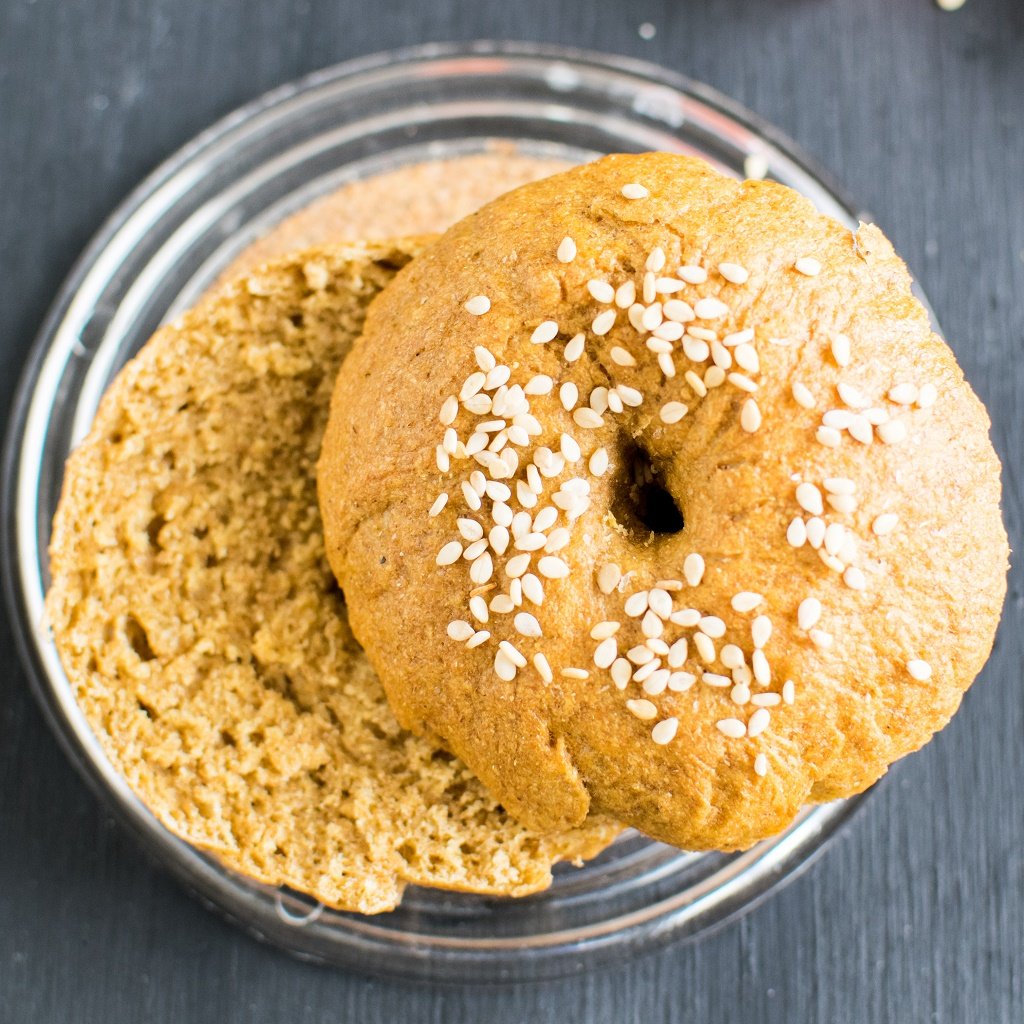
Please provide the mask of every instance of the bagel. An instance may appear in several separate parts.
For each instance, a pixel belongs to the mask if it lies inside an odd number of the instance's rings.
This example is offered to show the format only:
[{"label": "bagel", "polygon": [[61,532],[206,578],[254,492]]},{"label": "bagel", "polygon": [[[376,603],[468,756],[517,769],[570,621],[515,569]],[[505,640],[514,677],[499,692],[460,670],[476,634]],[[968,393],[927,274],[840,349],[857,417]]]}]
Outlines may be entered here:
[{"label": "bagel", "polygon": [[738,849],[784,829],[804,804],[859,793],[948,721],[991,650],[1004,596],[1008,549],[1000,512],[999,469],[984,410],[911,290],[909,273],[879,229],[864,224],[852,232],[779,183],[730,180],[694,158],[654,153],[612,156],[511,192],[459,223],[408,265],[372,305],[361,339],[339,373],[319,465],[319,490],[329,560],[347,598],[352,626],[404,727],[436,739],[462,758],[512,814],[536,830],[572,827],[598,811],[684,849]]},{"label": "bagel", "polygon": [[553,863],[594,856],[620,831],[594,816],[580,829],[540,836],[525,829],[500,808],[463,764],[439,747],[400,730],[372,669],[350,633],[343,600],[325,558],[313,475],[335,373],[360,329],[368,303],[423,246],[418,240],[307,249],[246,273],[158,332],[118,376],[104,398],[88,436],[68,461],[50,549],[49,623],[74,695],[111,761],[145,805],[170,831],[253,879],[296,889],[336,908],[373,914],[396,907],[408,883],[515,897],[547,887]]}]

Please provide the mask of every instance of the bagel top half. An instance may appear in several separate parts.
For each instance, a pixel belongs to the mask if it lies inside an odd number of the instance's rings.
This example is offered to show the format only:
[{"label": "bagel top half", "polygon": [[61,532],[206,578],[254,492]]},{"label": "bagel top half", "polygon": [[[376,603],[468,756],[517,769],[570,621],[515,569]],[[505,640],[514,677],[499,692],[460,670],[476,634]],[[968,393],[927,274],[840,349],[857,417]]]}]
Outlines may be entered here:
[{"label": "bagel top half", "polygon": [[659,839],[690,848],[742,848],[785,827],[803,804],[860,792],[947,722],[990,651],[1004,596],[1008,548],[999,508],[1000,482],[985,411],[913,295],[908,272],[880,231],[868,225],[853,233],[778,183],[729,180],[698,160],[667,154],[610,157],[513,191],[456,225],[399,273],[370,309],[364,333],[338,378],[318,468],[328,556],[347,598],[351,622],[404,726],[438,738],[468,763],[502,804],[533,828],[552,829],[579,823],[589,811],[607,812]]}]

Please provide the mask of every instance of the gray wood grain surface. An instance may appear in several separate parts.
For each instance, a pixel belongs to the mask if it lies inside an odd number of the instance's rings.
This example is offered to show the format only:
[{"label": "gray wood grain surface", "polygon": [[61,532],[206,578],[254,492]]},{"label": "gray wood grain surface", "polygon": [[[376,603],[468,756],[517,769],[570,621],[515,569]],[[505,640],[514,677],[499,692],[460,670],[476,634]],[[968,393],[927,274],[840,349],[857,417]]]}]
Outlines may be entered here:
[{"label": "gray wood grain surface", "polygon": [[[6,408],[27,347],[62,276],[101,220],[146,171],[201,128],[239,103],[311,69],[382,48],[430,40],[499,37],[554,41],[648,58],[710,83],[778,125],[836,174],[890,235],[924,285],[970,379],[992,411],[994,440],[1005,461],[1006,515],[1015,549],[1022,547],[1024,400],[1024,6],[1020,0],[970,0],[960,13],[942,13],[928,0],[638,0],[426,0],[222,0],[7,0],[0,11],[0,408]],[[359,1022],[690,1021],[694,1022],[1024,1022],[1024,616],[1021,572],[1015,568],[996,653],[953,724],[924,751],[899,765],[825,856],[767,904],[711,937],[564,982],[496,989],[405,986],[302,965],[252,941],[204,910],[152,867],[109,819],[63,758],[30,698],[6,621],[0,620],[0,1022]],[[657,28],[649,42],[637,33],[641,21]]]}]

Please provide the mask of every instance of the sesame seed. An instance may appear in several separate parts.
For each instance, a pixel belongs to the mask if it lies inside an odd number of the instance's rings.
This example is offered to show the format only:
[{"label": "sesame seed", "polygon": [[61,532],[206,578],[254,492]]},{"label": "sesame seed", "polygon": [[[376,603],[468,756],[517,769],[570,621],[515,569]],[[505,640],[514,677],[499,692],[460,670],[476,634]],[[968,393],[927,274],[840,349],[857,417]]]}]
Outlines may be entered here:
[{"label": "sesame seed", "polygon": [[876,407],[864,409],[861,415],[869,423],[874,426],[878,426],[890,420],[890,414],[884,409]]},{"label": "sesame seed", "polygon": [[841,367],[845,367],[849,365],[851,357],[851,343],[849,337],[844,334],[837,334],[832,340],[830,348],[833,357],[836,363]]},{"label": "sesame seed", "polygon": [[894,513],[883,513],[875,518],[872,524],[872,531],[877,536],[884,536],[890,534],[896,527],[898,523],[898,515]]},{"label": "sesame seed", "polygon": [[907,662],[907,670],[913,679],[920,681],[926,681],[932,677],[932,669],[929,663],[923,660],[918,659],[914,659]]},{"label": "sesame seed", "polygon": [[602,640],[598,645],[594,652],[593,659],[596,666],[603,669],[609,668],[616,659],[618,655],[618,650],[617,643],[613,635]]},{"label": "sesame seed", "polygon": [[605,620],[595,625],[591,630],[590,634],[591,638],[599,641],[604,640],[615,635],[620,628],[620,622],[612,620]]},{"label": "sesame seed", "polygon": [[933,406],[937,400],[938,394],[937,390],[934,385],[927,383],[921,386],[917,400],[918,407],[923,409]]},{"label": "sesame seed", "polygon": [[661,303],[652,301],[644,310],[640,318],[641,326],[647,331],[651,331],[660,326],[663,320],[663,316]]},{"label": "sesame seed", "polygon": [[830,554],[826,549],[819,549],[818,554],[822,562],[829,568],[838,573],[842,573],[845,567],[845,563],[838,556]]},{"label": "sesame seed", "polygon": [[798,404],[807,409],[813,409],[816,404],[813,394],[810,391],[803,383],[797,381],[792,384],[792,394],[794,399]]},{"label": "sesame seed", "polygon": [[[772,624],[770,618],[765,615],[759,615],[753,621],[751,625],[752,641],[755,648],[759,650],[766,646],[772,634]],[[757,652],[755,649],[755,656]]]},{"label": "sesame seed", "polygon": [[746,727],[742,721],[734,718],[726,718],[716,722],[716,726],[721,733],[727,737],[737,739],[746,736]]},{"label": "sesame seed", "polygon": [[851,589],[859,591],[866,589],[867,583],[864,573],[857,566],[850,566],[845,569],[843,576],[844,583]]},{"label": "sesame seed", "polygon": [[511,597],[507,594],[497,594],[491,601],[489,605],[490,611],[496,614],[507,614],[513,611],[516,606]]},{"label": "sesame seed", "polygon": [[681,340],[684,330],[682,323],[671,321],[663,321],[660,325],[653,330],[652,333],[656,339],[665,342],[675,342]]},{"label": "sesame seed", "polygon": [[535,532],[531,532],[519,538],[515,542],[515,546],[517,550],[531,552],[539,551],[546,546],[548,539],[543,533]]},{"label": "sesame seed", "polygon": [[488,542],[486,539],[480,539],[466,546],[462,557],[468,561],[473,561],[486,549]]},{"label": "sesame seed", "polygon": [[541,651],[533,656],[533,664],[541,678],[546,683],[551,683],[553,679],[553,675],[547,659]]},{"label": "sesame seed", "polygon": [[823,484],[826,490],[833,494],[842,495],[853,495],[856,491],[856,483],[852,479],[840,477],[833,477],[823,479]]},{"label": "sesame seed", "polygon": [[743,591],[734,595],[731,600],[731,606],[736,612],[743,613],[747,613],[758,607],[764,600],[763,596],[759,593],[747,591]]},{"label": "sesame seed", "polygon": [[436,563],[439,567],[453,564],[461,558],[463,549],[462,545],[457,541],[452,541],[445,544],[440,550],[436,558]]},{"label": "sesame seed", "polygon": [[685,692],[691,688],[696,682],[697,678],[694,674],[680,671],[670,673],[668,684],[668,689],[672,692]]},{"label": "sesame seed", "polygon": [[572,262],[575,258],[577,254],[577,245],[571,237],[567,236],[562,239],[557,248],[556,253],[556,257],[558,261],[564,264]]},{"label": "sesame seed", "polygon": [[564,549],[570,543],[571,537],[568,529],[564,527],[558,527],[549,533],[547,543],[544,548],[545,553],[552,554]]},{"label": "sesame seed", "polygon": [[729,262],[725,262],[719,264],[717,269],[721,276],[731,283],[738,285],[743,285],[749,280],[749,273],[745,268],[738,264]]},{"label": "sesame seed", "polygon": [[472,511],[479,511],[482,505],[480,496],[476,491],[469,483],[464,481],[461,486],[464,499]]},{"label": "sesame seed", "polygon": [[601,476],[607,471],[609,464],[609,456],[606,448],[600,446],[591,456],[588,464],[589,470],[595,476]]},{"label": "sesame seed", "polygon": [[505,655],[503,651],[499,650],[495,657],[494,664],[494,671],[497,676],[504,681],[513,681],[517,673],[516,665]]},{"label": "sesame seed", "polygon": [[604,336],[611,330],[616,321],[617,314],[615,309],[608,309],[597,315],[592,322],[591,327],[594,334],[598,336]]},{"label": "sesame seed", "polygon": [[747,399],[742,406],[740,422],[743,430],[749,433],[753,433],[757,431],[761,425],[762,421],[762,417],[759,407],[754,399]]},{"label": "sesame seed", "polygon": [[905,423],[901,420],[891,420],[876,427],[876,431],[880,440],[887,444],[896,444],[901,442],[907,438],[907,429]]},{"label": "sesame seed", "polygon": [[682,345],[683,351],[687,358],[694,362],[702,362],[706,361],[710,353],[710,348],[707,342],[687,335],[682,341]]},{"label": "sesame seed", "polygon": [[853,415],[847,429],[852,437],[863,444],[871,444],[873,440],[872,426],[865,417],[858,415]]},{"label": "sesame seed", "polygon": [[518,578],[521,585],[522,592],[526,599],[538,606],[542,605],[544,600],[544,592],[543,587],[538,577],[530,572]]},{"label": "sesame seed", "polygon": [[655,587],[648,592],[648,603],[651,610],[662,619],[668,619],[672,612],[672,599],[669,593],[661,588]]},{"label": "sesame seed", "polygon": [[813,257],[805,256],[797,259],[794,264],[794,269],[805,276],[814,277],[820,273],[822,268],[821,263]]},{"label": "sesame seed", "polygon": [[708,664],[712,664],[716,659],[716,650],[712,639],[703,632],[696,632],[693,636],[693,642],[698,654],[703,661]]},{"label": "sesame seed", "polygon": [[666,256],[663,249],[658,246],[654,246],[651,250],[645,261],[645,270],[654,273],[659,273],[664,268],[666,261]]},{"label": "sesame seed", "polygon": [[754,737],[764,732],[770,723],[770,712],[764,708],[758,708],[751,716],[747,725],[747,736]]},{"label": "sesame seed", "polygon": [[448,426],[454,422],[457,416],[458,410],[458,400],[455,395],[450,395],[444,401],[441,406],[439,414],[439,418],[442,425]]},{"label": "sesame seed", "polygon": [[839,409],[833,409],[825,412],[822,417],[823,424],[837,430],[844,430],[848,428],[855,415],[847,410]]},{"label": "sesame seed", "polygon": [[823,512],[823,500],[821,492],[813,483],[803,482],[796,487],[796,500],[803,509],[811,514],[820,516]]},{"label": "sesame seed", "polygon": [[758,390],[758,384],[746,375],[735,372],[730,372],[727,378],[729,382],[738,388],[746,392],[751,393]]},{"label": "sesame seed", "polygon": [[451,639],[459,642],[463,642],[467,640],[473,635],[475,631],[471,624],[464,620],[454,620],[448,623],[446,630],[447,634]]},{"label": "sesame seed", "polygon": [[542,632],[539,622],[534,615],[527,612],[518,612],[513,619],[513,624],[518,633],[525,637],[538,637],[542,636]]},{"label": "sesame seed", "polygon": [[731,368],[733,362],[731,353],[716,339],[710,343],[711,358],[715,365],[727,370]]},{"label": "sesame seed", "polygon": [[754,764],[754,772],[760,777],[766,776],[768,769],[768,759],[764,753],[760,753],[755,757]]},{"label": "sesame seed", "polygon": [[816,549],[820,548],[824,540],[826,532],[826,524],[820,517],[814,516],[806,521],[806,525],[807,539],[811,546]]},{"label": "sesame seed", "polygon": [[460,533],[464,539],[470,542],[478,541],[483,535],[483,527],[476,520],[465,518],[459,518],[456,525]]},{"label": "sesame seed", "polygon": [[591,296],[597,301],[603,303],[613,303],[615,296],[615,290],[608,282],[598,279],[593,279],[587,282],[587,288]]},{"label": "sesame seed", "polygon": [[644,636],[650,638],[656,638],[662,635],[664,628],[662,621],[659,616],[649,609],[644,615],[641,622],[641,631]]},{"label": "sesame seed", "polygon": [[474,347],[474,353],[479,369],[486,373],[493,369],[496,364],[496,360],[493,354],[484,346],[479,345]]},{"label": "sesame seed", "polygon": [[833,644],[833,638],[831,634],[819,629],[810,629],[809,635],[812,642],[821,650],[827,650],[831,648]]},{"label": "sesame seed", "polygon": [[741,344],[734,349],[733,354],[737,365],[742,369],[750,373],[760,373],[760,364],[759,357],[755,348],[749,344]]},{"label": "sesame seed", "polygon": [[491,636],[490,632],[485,630],[474,632],[474,634],[466,643],[466,647],[469,649],[473,649],[485,643]]},{"label": "sesame seed", "polygon": [[705,283],[707,279],[707,272],[704,268],[694,265],[686,265],[679,267],[677,272],[678,276],[689,284],[695,285]]},{"label": "sesame seed", "polygon": [[610,670],[612,680],[617,689],[624,690],[628,684],[632,673],[632,669],[628,661],[623,658],[617,658],[613,663]]},{"label": "sesame seed", "polygon": [[560,579],[568,576],[570,572],[569,567],[565,561],[555,556],[547,555],[539,559],[538,568],[540,575],[550,579]]},{"label": "sesame seed", "polygon": [[668,295],[674,294],[686,287],[686,283],[674,277],[657,277],[655,283],[655,290],[657,294]]},{"label": "sesame seed", "polygon": [[669,425],[679,422],[688,413],[688,407],[682,403],[677,401],[671,401],[664,404],[659,411],[659,416],[662,422]]},{"label": "sesame seed", "polygon": [[499,642],[499,649],[517,668],[524,668],[527,664],[527,660],[516,647],[507,641],[503,640]]},{"label": "sesame seed", "polygon": [[576,424],[582,428],[587,429],[597,429],[604,425],[603,417],[588,407],[579,407],[573,413],[573,419]]},{"label": "sesame seed", "polygon": [[700,611],[693,609],[682,609],[673,613],[670,619],[671,622],[677,625],[688,628],[697,625],[701,617]]},{"label": "sesame seed", "polygon": [[431,506],[428,513],[430,517],[437,517],[447,504],[448,498],[448,494],[445,492],[441,492],[437,497]]},{"label": "sesame seed", "polygon": [[627,367],[631,367],[636,366],[636,359],[625,349],[620,346],[613,346],[609,353],[613,362],[620,366]]},{"label": "sesame seed", "polygon": [[634,716],[643,721],[653,720],[657,715],[657,708],[651,701],[644,699],[631,699],[626,702],[626,707]]},{"label": "sesame seed", "polygon": [[565,678],[576,680],[585,680],[589,678],[589,671],[578,667],[567,667],[562,669],[560,675]]},{"label": "sesame seed", "polygon": [[799,548],[803,546],[807,539],[807,535],[805,523],[801,517],[797,517],[792,520],[787,529],[787,540],[790,545],[795,548]]},{"label": "sesame seed", "polygon": [[626,657],[634,664],[640,666],[648,663],[655,659],[655,653],[645,644],[638,644],[627,651]]},{"label": "sesame seed", "polygon": [[784,684],[782,690],[782,700],[788,705],[793,705],[795,698],[795,685],[793,680],[787,680]]},{"label": "sesame seed", "polygon": [[686,662],[688,655],[688,642],[685,637],[681,637],[672,644],[667,653],[668,663],[671,668],[679,668]]},{"label": "sesame seed", "polygon": [[723,665],[730,670],[742,667],[745,663],[745,656],[741,648],[734,644],[725,644],[722,649],[719,656]]},{"label": "sesame seed", "polygon": [[842,547],[846,535],[846,531],[842,524],[834,522],[827,525],[824,540],[824,547],[826,552],[831,555],[838,555]]},{"label": "sesame seed", "polygon": [[491,410],[492,401],[489,395],[481,393],[473,396],[463,401],[463,406],[467,411],[477,415],[482,415],[487,413]]},{"label": "sesame seed", "polygon": [[845,382],[840,382],[837,386],[837,391],[842,401],[849,407],[855,409],[865,409],[870,405],[870,401],[855,387]]},{"label": "sesame seed", "polygon": [[750,702],[757,707],[771,707],[779,705],[782,701],[780,694],[771,692],[759,693],[752,696]]},{"label": "sesame seed", "polygon": [[888,392],[888,397],[893,403],[904,405],[912,405],[917,401],[919,393],[918,387],[912,383],[902,383],[892,387]]},{"label": "sesame seed", "polygon": [[633,281],[626,281],[615,290],[614,295],[614,301],[617,308],[628,310],[631,305],[635,302],[636,294],[636,288]]},{"label": "sesame seed", "polygon": [[537,396],[546,395],[550,393],[553,387],[553,382],[551,377],[545,374],[539,374],[531,378],[524,387],[524,394],[532,396]]},{"label": "sesame seed", "polygon": [[724,621],[720,618],[716,616],[703,616],[699,622],[699,627],[702,632],[713,639],[718,639],[724,636],[726,631],[726,626]]},{"label": "sesame seed", "polygon": [[531,336],[531,342],[534,344],[544,344],[554,339],[558,332],[558,326],[556,322],[552,320],[546,320],[536,327]]},{"label": "sesame seed", "polygon": [[484,295],[477,295],[472,297],[464,304],[464,308],[472,315],[479,316],[487,313],[491,307],[490,299]]},{"label": "sesame seed", "polygon": [[517,578],[523,575],[527,570],[529,566],[531,556],[528,552],[511,557],[506,563],[505,568],[505,574],[511,578]]},{"label": "sesame seed", "polygon": [[626,199],[635,200],[647,198],[650,194],[648,189],[640,183],[628,183],[622,187],[621,193]]},{"label": "sesame seed", "polygon": [[668,580],[662,580],[656,581],[655,586],[657,588],[669,592],[680,591],[683,589],[683,585],[681,581],[673,579]]},{"label": "sesame seed", "polygon": [[648,609],[648,591],[639,591],[629,596],[624,603],[624,610],[627,616],[637,618],[643,615]]},{"label": "sesame seed", "polygon": [[732,687],[732,681],[726,676],[719,674],[706,671],[702,673],[701,680],[704,684],[716,688],[723,689]]},{"label": "sesame seed", "polygon": [[695,587],[699,585],[703,578],[705,570],[705,562],[702,556],[696,553],[691,553],[684,558],[683,572],[685,580],[691,587]]},{"label": "sesame seed", "polygon": [[679,723],[677,718],[673,717],[669,717],[657,723],[653,728],[651,734],[652,740],[659,745],[666,745],[676,736]]},{"label": "sesame seed", "polygon": [[699,319],[706,320],[716,319],[724,316],[728,314],[729,310],[725,303],[718,299],[713,297],[705,297],[698,300],[693,306],[695,314]]},{"label": "sesame seed", "polygon": [[822,606],[820,601],[812,596],[804,599],[798,607],[797,617],[799,628],[805,631],[812,629],[819,622],[822,612]]},{"label": "sesame seed", "polygon": [[685,380],[699,397],[705,397],[707,393],[707,389],[700,377],[693,370],[687,370],[684,376]]},{"label": "sesame seed", "polygon": [[469,607],[471,612],[476,619],[485,624],[489,618],[487,604],[482,595],[475,595],[469,599]]},{"label": "sesame seed", "polygon": [[838,430],[825,426],[820,426],[816,432],[816,439],[826,447],[837,448],[841,445],[841,436]]},{"label": "sesame seed", "polygon": [[598,586],[602,593],[607,594],[611,594],[617,587],[622,575],[618,565],[612,563],[608,563],[601,567],[597,576]]},{"label": "sesame seed", "polygon": [[579,333],[574,336],[566,345],[563,354],[567,362],[571,363],[576,361],[582,356],[585,346],[585,334]]},{"label": "sesame seed", "polygon": [[641,392],[636,389],[623,384],[618,384],[615,390],[617,395],[620,397],[624,404],[630,407],[639,407],[643,401],[643,396]]},{"label": "sesame seed", "polygon": [[492,558],[489,552],[485,551],[472,562],[470,569],[470,577],[473,582],[479,585],[487,582],[491,577],[493,573],[493,563]]}]

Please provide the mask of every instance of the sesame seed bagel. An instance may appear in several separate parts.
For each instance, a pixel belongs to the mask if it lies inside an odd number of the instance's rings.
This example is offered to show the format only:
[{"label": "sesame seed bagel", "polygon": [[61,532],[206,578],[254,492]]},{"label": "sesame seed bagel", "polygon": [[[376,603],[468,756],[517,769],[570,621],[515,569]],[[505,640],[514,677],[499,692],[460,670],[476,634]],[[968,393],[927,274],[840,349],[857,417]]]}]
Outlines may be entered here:
[{"label": "sesame seed bagel", "polygon": [[319,486],[330,562],[347,596],[352,627],[379,674],[399,721],[455,751],[519,819],[537,829],[569,828],[597,810],[683,848],[743,848],[786,827],[803,804],[858,793],[947,722],[989,654],[1004,595],[1008,550],[999,507],[1001,481],[984,410],[915,298],[906,269],[878,228],[851,232],[778,183],[729,180],[700,161],[665,153],[607,158],[510,192],[455,226],[399,273],[370,309],[363,336],[339,375],[320,461]]},{"label": "sesame seed bagel", "polygon": [[422,243],[398,242],[314,249],[268,264],[230,284],[172,325],[162,328],[117,378],[104,398],[90,433],[68,462],[53,534],[48,612],[57,647],[78,701],[107,753],[141,799],[168,829],[252,878],[301,890],[336,908],[372,913],[392,909],[408,883],[504,895],[522,895],[548,886],[553,862],[596,855],[619,829],[593,817],[583,827],[541,837],[506,814],[462,763],[434,744],[401,731],[347,622],[345,605],[325,558],[314,475],[335,372],[361,328],[366,307]]}]

